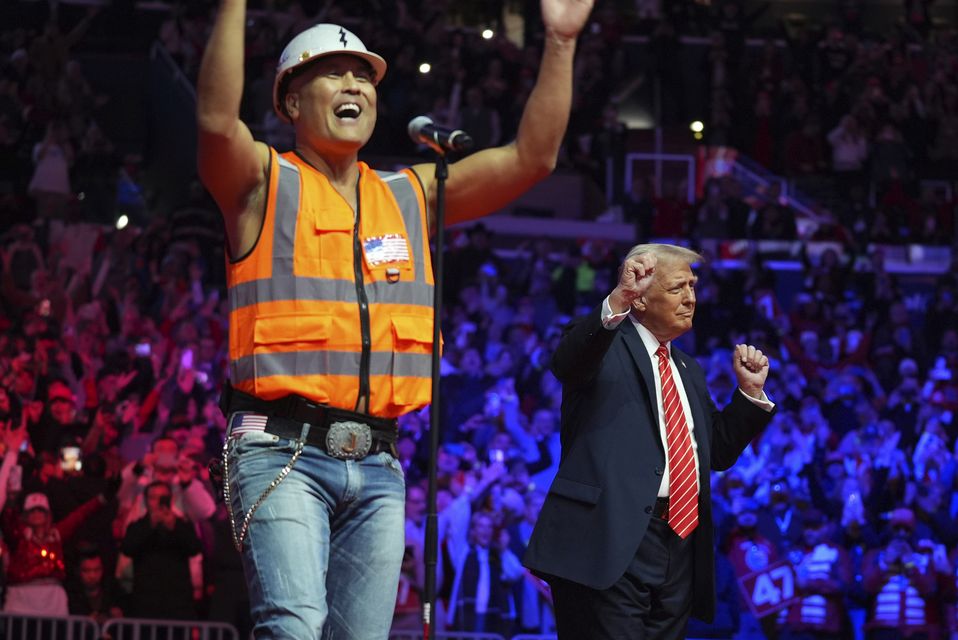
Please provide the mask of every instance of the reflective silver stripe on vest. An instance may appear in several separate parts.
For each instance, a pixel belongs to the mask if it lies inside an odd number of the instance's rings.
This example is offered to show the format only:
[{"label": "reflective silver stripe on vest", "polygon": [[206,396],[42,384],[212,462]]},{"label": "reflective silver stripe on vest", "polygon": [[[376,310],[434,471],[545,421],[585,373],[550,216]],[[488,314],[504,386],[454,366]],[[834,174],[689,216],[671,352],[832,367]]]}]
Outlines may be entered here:
[{"label": "reflective silver stripe on vest", "polygon": [[[267,277],[235,285],[228,290],[231,311],[264,302],[296,300],[358,302],[354,281],[318,277],[301,277],[294,275],[294,252],[301,188],[300,167],[278,155],[277,159],[279,171],[275,196],[271,274]],[[412,257],[413,276],[411,280],[366,282],[364,286],[370,305],[385,304],[402,304],[432,308],[434,287],[426,281],[425,255],[423,249],[424,231],[418,197],[408,174],[376,171],[375,175],[387,185],[396,201],[404,222]],[[319,363],[316,356],[327,352],[308,352],[310,357],[297,358],[295,354],[271,354],[247,356],[231,363],[231,377],[234,382],[251,379],[255,371],[260,375],[357,374],[359,367],[360,353],[348,354],[349,358],[337,360],[332,354],[327,370],[315,370]],[[400,354],[385,353],[373,352],[371,375],[389,374],[424,377],[431,377],[431,357]],[[370,174],[365,179],[377,179]]]},{"label": "reflective silver stripe on vest", "polygon": [[[408,175],[404,173],[376,171],[376,175],[385,182],[390,189],[402,213],[415,266],[415,282],[425,284],[425,274],[423,250],[423,235],[418,198]],[[426,285],[429,290],[429,300],[428,305],[432,306],[432,286]]]},{"label": "reflective silver stripe on vest", "polygon": [[[237,382],[274,375],[290,375],[294,371],[297,376],[312,375],[355,375],[359,367],[360,354],[351,352],[315,350],[288,352],[255,354],[251,356],[245,356],[232,363],[233,382]],[[410,354],[374,351],[371,355],[370,375],[390,375],[399,376],[423,377],[422,371],[431,371],[431,354]]]},{"label": "reflective silver stripe on vest", "polygon": [[[355,287],[352,281],[287,276],[261,279],[237,284],[229,290],[230,309],[238,309],[265,300],[292,300],[358,302]],[[432,305],[432,293],[418,283],[401,281],[396,283],[380,282],[367,283],[366,288],[370,299],[379,303],[406,304],[425,306]]]},{"label": "reflective silver stripe on vest", "polygon": [[[278,160],[279,171],[274,212],[274,233],[272,249],[272,277],[293,277],[293,259],[299,206],[301,197],[300,192],[301,184],[299,167],[279,156]],[[278,300],[291,300],[287,296]]]}]

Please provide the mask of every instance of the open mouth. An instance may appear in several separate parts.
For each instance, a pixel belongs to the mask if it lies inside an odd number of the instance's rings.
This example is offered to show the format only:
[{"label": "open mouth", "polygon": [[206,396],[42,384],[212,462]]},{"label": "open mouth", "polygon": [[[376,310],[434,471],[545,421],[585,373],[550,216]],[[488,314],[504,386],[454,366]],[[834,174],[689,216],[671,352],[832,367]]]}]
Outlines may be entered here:
[{"label": "open mouth", "polygon": [[359,117],[362,111],[359,105],[355,103],[345,103],[338,106],[334,111],[335,116],[342,119],[355,119]]}]

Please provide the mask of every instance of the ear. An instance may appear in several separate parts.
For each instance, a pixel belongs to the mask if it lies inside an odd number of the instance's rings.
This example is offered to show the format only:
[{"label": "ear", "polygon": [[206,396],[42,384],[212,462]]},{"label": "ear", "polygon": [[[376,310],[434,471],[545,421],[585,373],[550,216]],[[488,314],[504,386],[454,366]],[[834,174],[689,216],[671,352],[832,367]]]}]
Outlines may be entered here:
[{"label": "ear", "polygon": [[644,295],[633,300],[632,307],[636,312],[643,313],[647,310],[647,303]]},{"label": "ear", "polygon": [[297,92],[290,91],[285,94],[284,99],[284,105],[287,113],[291,121],[295,121],[298,117],[299,109],[299,96]]}]

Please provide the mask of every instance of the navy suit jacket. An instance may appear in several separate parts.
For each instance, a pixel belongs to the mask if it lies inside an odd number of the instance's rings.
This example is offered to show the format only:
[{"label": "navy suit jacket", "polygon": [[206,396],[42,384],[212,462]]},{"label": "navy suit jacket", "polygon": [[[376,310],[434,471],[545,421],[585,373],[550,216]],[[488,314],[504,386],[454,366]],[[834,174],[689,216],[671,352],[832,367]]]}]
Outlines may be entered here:
[{"label": "navy suit jacket", "polygon": [[[664,449],[660,433],[651,357],[630,319],[610,331],[601,326],[601,306],[570,324],[553,355],[552,370],[563,385],[561,429],[562,453],[558,473],[549,491],[524,558],[524,564],[542,577],[555,576],[600,590],[608,588],[624,574],[646,532],[666,464]],[[714,547],[710,492],[710,470],[724,470],[732,466],[746,446],[768,424],[772,414],[750,402],[739,390],[725,409],[719,412],[711,400],[703,371],[696,361],[672,346],[671,353],[688,397],[697,447],[699,474],[699,525],[692,535],[694,563],[692,616],[711,622],[715,607]]]}]

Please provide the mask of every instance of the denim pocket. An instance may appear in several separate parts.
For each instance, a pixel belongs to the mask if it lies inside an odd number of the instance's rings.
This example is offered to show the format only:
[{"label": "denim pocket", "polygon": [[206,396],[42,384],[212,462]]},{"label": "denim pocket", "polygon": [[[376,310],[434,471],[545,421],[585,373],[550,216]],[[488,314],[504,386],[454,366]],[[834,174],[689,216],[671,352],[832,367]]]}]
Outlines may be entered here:
[{"label": "denim pocket", "polygon": [[375,454],[385,467],[395,474],[400,480],[405,481],[405,473],[400,462],[389,451],[385,451]]},{"label": "denim pocket", "polygon": [[230,445],[230,459],[240,459],[272,452],[281,452],[288,454],[292,452],[294,442],[262,431],[251,431],[243,434],[233,439]]},{"label": "denim pocket", "polygon": [[231,508],[238,527],[246,516],[247,509],[261,501],[271,493],[282,470],[295,457],[296,441],[283,438],[261,431],[249,431],[230,440],[228,456],[228,476]]}]

